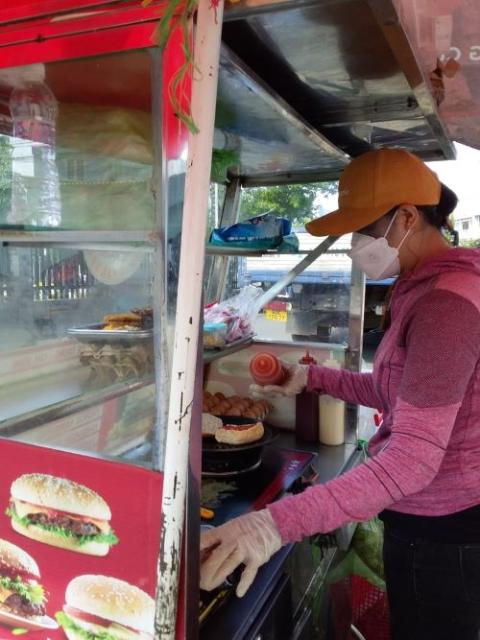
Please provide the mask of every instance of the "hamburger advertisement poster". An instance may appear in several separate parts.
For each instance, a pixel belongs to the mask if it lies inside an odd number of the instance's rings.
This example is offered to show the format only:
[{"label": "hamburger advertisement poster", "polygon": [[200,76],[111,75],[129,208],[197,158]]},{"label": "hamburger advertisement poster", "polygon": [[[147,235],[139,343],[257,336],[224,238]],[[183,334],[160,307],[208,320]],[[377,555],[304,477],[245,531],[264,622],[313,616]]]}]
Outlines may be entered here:
[{"label": "hamburger advertisement poster", "polygon": [[0,640],[20,637],[30,640],[151,640],[153,635],[156,562],[159,545],[162,478],[160,474],[132,466],[1,440],[0,525]]}]

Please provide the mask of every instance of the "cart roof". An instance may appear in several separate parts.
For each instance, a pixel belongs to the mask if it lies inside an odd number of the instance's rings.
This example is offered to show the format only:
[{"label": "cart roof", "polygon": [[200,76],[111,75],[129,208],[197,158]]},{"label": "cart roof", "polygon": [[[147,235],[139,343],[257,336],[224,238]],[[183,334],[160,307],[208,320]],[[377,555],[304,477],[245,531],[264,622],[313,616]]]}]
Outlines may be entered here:
[{"label": "cart roof", "polygon": [[[475,44],[476,27],[480,21],[480,3],[469,0],[314,0],[242,0],[227,6],[224,23],[214,148],[236,151],[239,163],[230,172],[241,177],[245,185],[335,179],[349,159],[373,147],[398,146],[414,151],[427,161],[454,157],[453,139],[480,148],[480,133],[476,123],[480,114],[480,45]],[[40,38],[44,26],[59,13],[80,12],[70,23],[90,12],[93,29],[96,16],[133,6],[132,2],[89,0],[50,0],[46,2],[17,0],[0,9],[1,46],[8,46],[9,33],[18,38],[24,20],[26,36]],[[433,92],[430,75],[437,65],[437,56],[458,58],[460,67],[454,78],[442,72]],[[135,86],[135,78],[125,78],[124,87]],[[119,101],[130,99],[119,86]],[[132,73],[142,74],[137,65],[131,65]],[[137,88],[134,94],[140,103],[141,96]],[[36,20],[40,28],[31,29]]]}]

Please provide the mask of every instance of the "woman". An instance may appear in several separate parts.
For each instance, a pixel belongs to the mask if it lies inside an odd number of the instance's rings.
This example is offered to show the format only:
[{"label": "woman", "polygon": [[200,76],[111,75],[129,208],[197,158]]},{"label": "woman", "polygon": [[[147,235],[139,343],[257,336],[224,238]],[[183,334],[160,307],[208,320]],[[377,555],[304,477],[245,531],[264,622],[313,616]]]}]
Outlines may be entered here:
[{"label": "woman", "polygon": [[243,595],[252,582],[259,567],[284,544],[318,532],[328,532],[349,522],[366,520],[379,513],[385,525],[384,560],[394,640],[477,640],[480,625],[480,260],[477,251],[452,248],[441,231],[448,227],[448,219],[457,199],[418,158],[402,150],[384,149],[359,156],[341,174],[339,189],[339,210],[307,225],[313,235],[341,234],[354,231],[351,259],[373,279],[399,275],[390,303],[391,324],[376,354],[372,375],[317,367],[292,367],[285,387],[264,389],[292,395],[307,387],[345,400],[383,410],[383,424],[369,444],[369,460],[327,484],[307,489],[303,494],[284,498],[263,510],[233,520],[202,536],[202,588],[213,589],[240,564],[246,565],[236,593]]}]

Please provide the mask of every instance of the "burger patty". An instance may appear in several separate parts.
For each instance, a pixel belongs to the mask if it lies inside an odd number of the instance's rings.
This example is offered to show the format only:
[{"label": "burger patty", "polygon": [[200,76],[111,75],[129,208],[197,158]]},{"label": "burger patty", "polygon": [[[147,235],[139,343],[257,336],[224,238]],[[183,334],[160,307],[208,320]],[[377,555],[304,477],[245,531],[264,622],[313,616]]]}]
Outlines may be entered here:
[{"label": "burger patty", "polygon": [[45,615],[46,610],[44,604],[33,604],[17,593],[13,593],[7,597],[3,604],[9,607],[13,613],[24,616],[34,616],[32,615],[40,616]]},{"label": "burger patty", "polygon": [[92,523],[73,519],[65,515],[61,515],[54,517],[50,517],[44,513],[36,513],[28,516],[29,521],[33,524],[48,525],[56,526],[66,530],[77,536],[89,536],[101,533],[101,529]]}]

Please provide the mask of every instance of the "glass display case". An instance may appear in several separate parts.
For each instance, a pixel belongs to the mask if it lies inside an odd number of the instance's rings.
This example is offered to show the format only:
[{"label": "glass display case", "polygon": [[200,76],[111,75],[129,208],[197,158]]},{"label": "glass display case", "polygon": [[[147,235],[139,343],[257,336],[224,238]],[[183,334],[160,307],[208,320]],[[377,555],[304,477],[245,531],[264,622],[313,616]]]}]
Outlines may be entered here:
[{"label": "glass display case", "polygon": [[164,344],[173,332],[183,195],[184,161],[178,158],[162,163],[160,95],[160,52],[151,48],[0,70],[0,435],[24,442],[104,456],[162,469],[162,436],[168,404],[161,395],[168,386],[168,361],[159,356],[153,343]]}]

